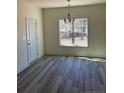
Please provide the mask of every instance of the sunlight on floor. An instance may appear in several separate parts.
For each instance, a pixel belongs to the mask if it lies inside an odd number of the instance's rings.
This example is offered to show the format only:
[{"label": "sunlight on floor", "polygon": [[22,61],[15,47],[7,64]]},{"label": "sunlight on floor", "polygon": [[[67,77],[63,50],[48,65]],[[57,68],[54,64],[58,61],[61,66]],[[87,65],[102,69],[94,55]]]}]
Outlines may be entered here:
[{"label": "sunlight on floor", "polygon": [[104,62],[106,62],[106,59],[100,58],[94,58],[82,57],[76,57],[80,59],[85,59],[93,61]]}]

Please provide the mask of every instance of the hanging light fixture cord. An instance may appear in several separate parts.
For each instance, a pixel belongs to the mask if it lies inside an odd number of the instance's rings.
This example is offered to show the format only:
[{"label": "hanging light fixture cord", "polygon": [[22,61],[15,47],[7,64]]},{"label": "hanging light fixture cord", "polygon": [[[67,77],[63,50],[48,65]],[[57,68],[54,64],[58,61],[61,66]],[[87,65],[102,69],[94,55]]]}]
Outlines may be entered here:
[{"label": "hanging light fixture cord", "polygon": [[67,0],[68,2],[68,16],[69,14],[69,1],[71,0]]}]

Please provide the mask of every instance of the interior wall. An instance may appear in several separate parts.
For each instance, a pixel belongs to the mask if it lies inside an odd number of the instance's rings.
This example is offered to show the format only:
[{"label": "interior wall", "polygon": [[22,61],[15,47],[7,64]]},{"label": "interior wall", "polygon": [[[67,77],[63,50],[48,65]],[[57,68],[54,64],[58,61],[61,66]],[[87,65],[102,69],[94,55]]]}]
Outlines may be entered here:
[{"label": "interior wall", "polygon": [[43,11],[44,23],[45,47],[45,54],[48,55],[65,55],[82,56],[100,57],[105,57],[106,55],[106,5],[104,4],[101,4],[97,5],[89,5],[85,6],[71,7],[70,12],[71,12],[71,16],[75,18],[87,17],[89,21],[88,27],[89,31],[89,46],[88,48],[84,48],[66,47],[60,47],[59,44],[59,19],[61,19],[67,16],[67,8],[60,8],[44,9]]},{"label": "interior wall", "polygon": [[38,37],[38,52],[39,52],[38,56],[39,58],[44,55],[44,45],[43,34],[42,17],[42,10],[39,8],[35,6],[30,3],[23,0],[17,0],[17,66],[18,70],[17,68],[18,71],[16,72],[19,72],[25,68],[29,65],[27,62],[27,53],[26,40],[26,36],[25,21],[25,17],[37,19],[37,23]]}]

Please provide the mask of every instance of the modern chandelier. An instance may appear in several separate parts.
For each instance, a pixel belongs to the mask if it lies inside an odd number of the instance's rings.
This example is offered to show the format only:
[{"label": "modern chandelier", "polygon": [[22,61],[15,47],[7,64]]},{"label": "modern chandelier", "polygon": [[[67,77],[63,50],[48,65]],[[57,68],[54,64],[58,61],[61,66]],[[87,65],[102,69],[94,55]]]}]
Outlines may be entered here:
[{"label": "modern chandelier", "polygon": [[74,18],[71,18],[69,11],[70,13],[69,9],[70,11],[70,0],[66,0],[68,1],[68,13],[67,17],[64,18],[64,22],[66,23],[70,22],[68,23],[74,22]]}]

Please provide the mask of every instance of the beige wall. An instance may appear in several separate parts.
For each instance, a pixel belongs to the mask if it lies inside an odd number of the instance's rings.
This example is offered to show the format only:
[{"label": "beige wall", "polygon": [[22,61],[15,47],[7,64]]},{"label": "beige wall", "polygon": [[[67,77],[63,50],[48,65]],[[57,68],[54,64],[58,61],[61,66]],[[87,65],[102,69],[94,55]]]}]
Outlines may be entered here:
[{"label": "beige wall", "polygon": [[75,7],[71,8],[71,16],[76,18],[81,17],[87,17],[89,21],[89,47],[87,48],[73,48],[63,47],[59,47],[59,36],[58,38],[59,31],[59,27],[58,23],[59,19],[64,18],[67,14],[67,10],[66,8],[62,8],[44,9],[43,12],[44,22],[45,40],[45,53],[48,55],[66,55],[83,56],[88,56],[101,57],[105,57],[106,55],[106,8],[105,4],[102,4],[98,5],[93,5],[85,6]]},{"label": "beige wall", "polygon": [[18,72],[19,72],[29,65],[27,62],[27,53],[26,40],[26,36],[25,21],[25,17],[27,17],[37,19],[38,27],[37,26],[38,30],[38,43],[39,59],[44,53],[44,49],[43,34],[42,19],[42,10],[39,8],[29,3],[24,1],[25,0],[17,0],[17,58]]}]

